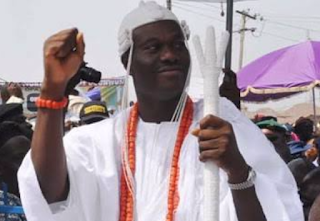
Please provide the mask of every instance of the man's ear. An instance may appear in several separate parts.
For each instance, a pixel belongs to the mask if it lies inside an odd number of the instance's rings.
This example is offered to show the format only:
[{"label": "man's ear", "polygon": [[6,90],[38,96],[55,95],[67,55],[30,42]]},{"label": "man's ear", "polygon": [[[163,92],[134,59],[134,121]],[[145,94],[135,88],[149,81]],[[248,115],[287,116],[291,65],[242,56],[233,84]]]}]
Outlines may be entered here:
[{"label": "man's ear", "polygon": [[[129,61],[130,47],[121,57],[121,61],[123,65],[125,70],[127,69],[128,61]],[[130,71],[129,75],[133,76],[133,72],[131,67],[130,69]],[[132,68],[132,63],[131,66]]]},{"label": "man's ear", "polygon": [[129,54],[130,49],[128,49],[123,55],[122,53],[121,60],[121,61],[125,69],[126,69],[128,64]]}]

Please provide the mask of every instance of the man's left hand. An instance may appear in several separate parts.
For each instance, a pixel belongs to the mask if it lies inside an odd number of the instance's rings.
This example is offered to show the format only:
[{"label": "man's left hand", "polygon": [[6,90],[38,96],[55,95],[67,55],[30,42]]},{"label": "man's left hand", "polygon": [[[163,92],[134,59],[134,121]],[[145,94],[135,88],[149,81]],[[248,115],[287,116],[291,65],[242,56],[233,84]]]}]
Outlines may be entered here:
[{"label": "man's left hand", "polygon": [[240,183],[246,180],[248,175],[249,167],[240,152],[238,148],[234,132],[232,126],[229,122],[225,121],[222,119],[212,115],[208,115],[200,121],[200,128],[195,134],[198,138],[199,142],[200,160],[203,162],[210,160],[214,161],[217,166],[222,169],[228,174],[228,183]]}]

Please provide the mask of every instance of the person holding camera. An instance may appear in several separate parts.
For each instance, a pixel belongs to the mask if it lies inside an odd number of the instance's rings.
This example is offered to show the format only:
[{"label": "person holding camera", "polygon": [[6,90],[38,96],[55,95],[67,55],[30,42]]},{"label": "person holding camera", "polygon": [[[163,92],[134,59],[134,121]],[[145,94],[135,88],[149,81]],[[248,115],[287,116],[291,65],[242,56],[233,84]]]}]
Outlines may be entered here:
[{"label": "person holding camera", "polygon": [[[203,220],[203,162],[213,160],[220,168],[220,221],[276,221],[303,220],[302,209],[292,175],[284,163],[260,131],[226,99],[221,99],[221,118],[211,115],[202,117],[203,103],[192,103],[185,90],[190,72],[190,54],[186,45],[188,30],[185,23],[181,24],[172,12],[154,2],[141,2],[139,6],[125,17],[119,31],[119,50],[123,64],[133,78],[138,100],[133,106],[114,117],[74,129],[63,139],[62,122],[63,114],[62,109],[66,102],[64,95],[68,83],[74,76],[83,61],[85,46],[82,34],[75,28],[62,31],[52,36],[44,44],[44,67],[45,73],[40,96],[37,102],[39,110],[31,151],[24,161],[19,173],[21,197],[28,221],[48,220],[107,221],[152,220],[199,221]],[[198,128],[195,136],[189,133]]]}]

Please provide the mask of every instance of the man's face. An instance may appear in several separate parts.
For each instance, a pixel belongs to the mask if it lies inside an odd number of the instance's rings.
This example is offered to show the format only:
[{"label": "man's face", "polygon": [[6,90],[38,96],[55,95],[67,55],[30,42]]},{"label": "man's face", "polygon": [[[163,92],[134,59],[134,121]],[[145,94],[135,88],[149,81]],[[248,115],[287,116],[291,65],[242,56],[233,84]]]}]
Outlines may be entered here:
[{"label": "man's face", "polygon": [[137,94],[146,98],[150,98],[160,100],[167,100],[180,97],[184,87],[190,64],[190,58],[189,53],[185,45],[185,39],[180,27],[175,21],[166,21],[156,22],[139,27],[133,31],[133,38],[134,46],[131,69],[131,74],[133,77]]}]

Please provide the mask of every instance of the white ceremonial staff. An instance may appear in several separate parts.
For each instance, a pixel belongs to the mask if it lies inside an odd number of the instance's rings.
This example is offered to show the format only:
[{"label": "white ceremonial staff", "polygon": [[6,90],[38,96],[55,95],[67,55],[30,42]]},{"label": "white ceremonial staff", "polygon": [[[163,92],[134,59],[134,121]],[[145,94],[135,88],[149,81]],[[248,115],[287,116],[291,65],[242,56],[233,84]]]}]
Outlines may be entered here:
[{"label": "white ceremonial staff", "polygon": [[[204,79],[204,116],[211,114],[219,117],[219,76],[222,71],[222,67],[223,59],[225,55],[229,39],[229,34],[226,30],[222,33],[218,52],[216,49],[216,42],[215,31],[213,27],[209,26],[206,33],[205,49],[205,53],[204,55],[199,36],[196,35],[193,40],[197,57],[202,75]],[[220,183],[219,174],[219,168],[211,161],[206,161],[204,167],[204,221],[219,221],[219,187]]]}]

